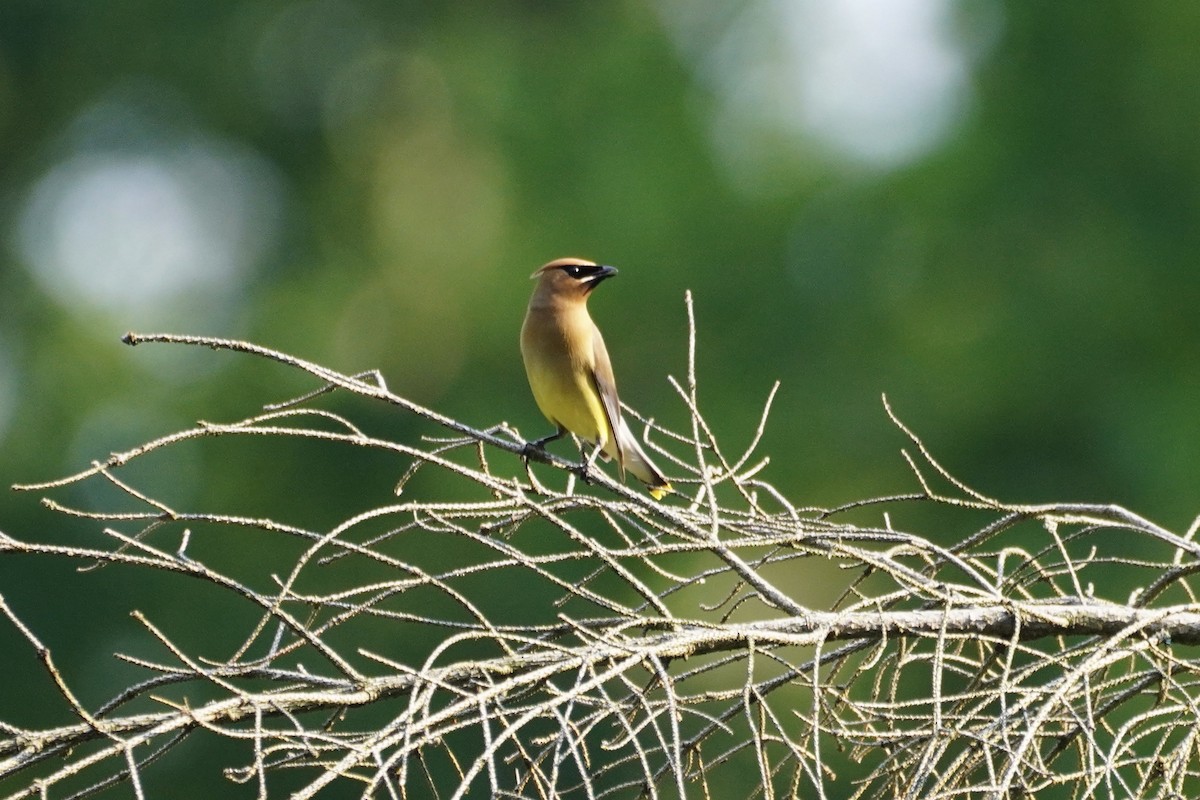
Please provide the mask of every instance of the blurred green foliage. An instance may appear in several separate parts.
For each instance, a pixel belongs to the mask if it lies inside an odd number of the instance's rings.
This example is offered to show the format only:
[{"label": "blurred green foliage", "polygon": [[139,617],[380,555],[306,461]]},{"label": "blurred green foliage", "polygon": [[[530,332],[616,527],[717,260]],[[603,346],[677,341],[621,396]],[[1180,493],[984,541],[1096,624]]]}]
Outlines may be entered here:
[{"label": "blurred green foliage", "polygon": [[[1074,4],[937,2],[964,57],[950,120],[913,154],[879,161],[772,119],[805,109],[806,97],[783,80],[762,120],[728,111],[762,87],[730,92],[722,71],[760,53],[734,35],[772,3],[621,3],[109,0],[97,3],[3,0],[0,20],[0,483],[48,479],[201,418],[231,421],[309,385],[267,363],[226,354],[121,346],[124,329],[157,328],[254,340],[348,372],[378,367],[399,394],[480,427],[508,420],[530,436],[546,431],[526,388],[516,342],[532,269],[558,255],[584,255],[622,269],[592,300],[628,402],[670,426],[687,420],[665,377],[685,372],[684,290],[696,296],[700,388],[709,420],[732,451],[748,440],[772,381],[783,381],[763,449],[774,459],[765,475],[799,505],[826,505],[914,488],[878,399],[882,391],[956,475],[1010,501],[1086,500],[1122,503],[1176,530],[1192,520],[1200,477],[1200,270],[1200,169],[1199,16],[1188,2],[1081,7]],[[254,452],[196,447],[146,478],[179,503],[267,504],[316,521],[385,501],[402,463],[346,461],[296,448]],[[103,654],[124,634],[80,616],[77,599],[54,591],[69,581],[91,581],[97,614],[130,607],[132,588],[110,576],[68,577],[59,565],[0,558],[0,590],[50,644]],[[19,537],[54,529],[94,535],[40,508],[32,495],[3,496],[0,527]],[[429,431],[399,413],[357,408],[380,431],[399,438]],[[29,655],[12,667],[18,686],[40,686]],[[169,615],[174,598],[157,596],[152,607]],[[0,641],[11,654],[19,641],[5,628]]]}]

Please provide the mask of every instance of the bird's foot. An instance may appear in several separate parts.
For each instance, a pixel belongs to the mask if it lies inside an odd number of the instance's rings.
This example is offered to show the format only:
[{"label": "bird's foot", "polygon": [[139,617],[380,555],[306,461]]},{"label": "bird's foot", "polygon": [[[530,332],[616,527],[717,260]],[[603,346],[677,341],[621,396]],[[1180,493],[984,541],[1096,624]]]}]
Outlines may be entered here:
[{"label": "bird's foot", "polygon": [[521,455],[522,459],[527,460],[534,453],[546,454],[545,445],[550,442],[562,437],[564,434],[564,429],[560,429],[553,433],[535,440],[527,441],[523,446],[521,450]]},{"label": "bird's foot", "polygon": [[593,470],[592,465],[588,462],[581,462],[575,470],[575,474],[584,484],[591,485],[594,483],[593,476]]},{"label": "bird's foot", "polygon": [[591,485],[593,482],[591,475],[596,459],[600,454],[603,446],[599,444],[594,447],[581,464],[578,470],[579,478],[585,483]]}]

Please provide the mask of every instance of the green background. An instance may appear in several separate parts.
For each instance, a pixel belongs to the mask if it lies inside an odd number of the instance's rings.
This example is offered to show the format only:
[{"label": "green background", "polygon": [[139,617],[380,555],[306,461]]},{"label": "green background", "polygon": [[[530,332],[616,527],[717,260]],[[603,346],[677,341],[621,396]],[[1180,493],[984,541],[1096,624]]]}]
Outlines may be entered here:
[{"label": "green background", "polygon": [[[0,483],[47,480],[202,418],[231,422],[310,386],[281,368],[238,355],[119,343],[124,330],[165,330],[253,340],[349,373],[378,367],[396,393],[481,428],[507,421],[531,437],[547,432],[526,387],[516,342],[534,268],[553,257],[576,254],[621,268],[592,299],[627,403],[673,427],[688,419],[665,377],[686,371],[685,289],[696,297],[700,392],[709,421],[731,451],[748,441],[771,383],[782,382],[763,448],[773,459],[764,475],[797,505],[822,506],[915,489],[879,400],[882,392],[953,473],[986,493],[1014,502],[1064,500],[1120,503],[1178,532],[1197,514],[1200,368],[1200,145],[1200,16],[1193,3],[809,2],[554,3],[111,1],[91,3],[1,0],[0,30]],[[301,446],[192,446],[135,474],[178,506],[281,511],[319,527],[386,500],[403,464]],[[159,622],[190,615],[176,597],[122,575],[79,577],[66,564],[0,555],[0,592],[51,646],[82,655],[81,695],[94,703],[126,675],[103,656],[138,635],[123,610],[154,608]],[[45,722],[45,681],[14,631],[0,623],[7,672],[3,720]],[[6,493],[0,500],[0,529],[20,538],[89,538],[95,531],[40,509],[35,495]],[[400,412],[347,405],[383,434],[403,438],[433,431]],[[113,501],[105,493],[76,489],[56,496],[80,506]]]}]

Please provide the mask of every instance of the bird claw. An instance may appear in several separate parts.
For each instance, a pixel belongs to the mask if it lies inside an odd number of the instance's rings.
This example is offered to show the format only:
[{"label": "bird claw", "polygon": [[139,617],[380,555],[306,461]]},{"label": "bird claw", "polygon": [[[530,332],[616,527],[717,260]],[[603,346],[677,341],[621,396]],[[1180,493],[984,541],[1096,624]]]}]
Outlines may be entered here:
[{"label": "bird claw", "polygon": [[545,450],[545,445],[562,437],[566,430],[560,428],[551,434],[541,438],[525,442],[521,450],[521,456],[523,460],[528,461],[529,457],[535,452],[539,453],[548,458],[548,454]]},{"label": "bird claw", "polygon": [[530,441],[524,443],[520,452],[520,456],[523,461],[528,461],[531,456],[536,453],[541,454],[547,453],[540,441]]},{"label": "bird claw", "polygon": [[594,464],[602,449],[602,445],[598,444],[586,457],[581,464],[578,471],[579,478],[585,483],[590,485],[594,482],[591,477],[591,473],[594,467]]}]

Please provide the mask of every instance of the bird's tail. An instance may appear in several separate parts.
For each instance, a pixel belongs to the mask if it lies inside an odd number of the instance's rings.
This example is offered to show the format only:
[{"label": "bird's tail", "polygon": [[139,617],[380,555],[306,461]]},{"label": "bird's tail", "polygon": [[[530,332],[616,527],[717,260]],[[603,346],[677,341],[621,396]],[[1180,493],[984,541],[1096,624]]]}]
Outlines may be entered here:
[{"label": "bird's tail", "polygon": [[647,485],[649,493],[657,500],[672,490],[671,484],[646,454],[623,418],[620,418],[615,435],[618,452],[609,454],[615,456],[622,468],[630,473]]}]

